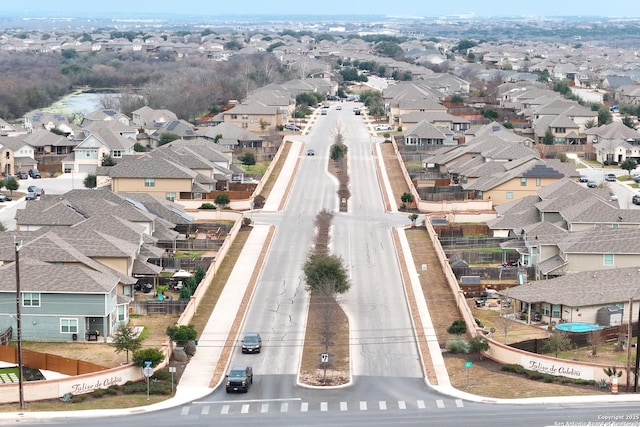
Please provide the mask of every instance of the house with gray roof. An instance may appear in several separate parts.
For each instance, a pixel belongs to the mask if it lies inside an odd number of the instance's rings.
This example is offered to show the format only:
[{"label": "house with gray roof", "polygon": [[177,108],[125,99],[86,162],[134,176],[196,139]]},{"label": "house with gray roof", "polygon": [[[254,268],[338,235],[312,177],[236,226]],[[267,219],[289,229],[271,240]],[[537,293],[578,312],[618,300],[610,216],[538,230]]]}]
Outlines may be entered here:
[{"label": "house with gray roof", "polygon": [[97,169],[101,164],[104,159],[110,157],[116,161],[126,156],[134,154],[134,149],[135,139],[128,138],[108,127],[98,127],[93,129],[87,137],[73,149],[73,156],[65,158],[63,165],[65,171],[70,171],[82,173],[95,173]]},{"label": "house with gray roof", "polygon": [[[126,324],[128,320],[129,299],[117,293],[119,279],[116,275],[94,270],[81,265],[62,263],[48,263],[32,257],[20,255],[20,275],[21,335],[22,339],[32,341],[56,341],[65,342],[84,341],[92,337],[105,337],[113,333],[120,324]],[[4,279],[0,283],[0,303],[7,307],[12,307],[15,314],[16,298],[16,270],[15,261],[0,264],[0,273]],[[11,328],[15,337],[17,327],[14,315],[0,316],[0,327],[3,331]]]},{"label": "house with gray roof", "polygon": [[[640,266],[640,259],[636,254],[640,247],[624,236],[636,237],[640,231],[640,211],[633,209],[620,209],[616,202],[609,199],[609,189],[605,188],[590,189],[571,179],[565,178],[539,190],[536,196],[531,196],[499,207],[498,217],[487,222],[494,235],[515,238],[501,246],[505,249],[516,250],[520,253],[521,263],[526,266],[534,267],[536,280],[587,270],[595,270],[614,266],[618,268],[636,265]],[[598,264],[597,258],[606,254],[607,262]]]},{"label": "house with gray roof", "polygon": [[157,129],[157,124],[161,124],[178,119],[174,112],[164,109],[153,109],[147,106],[144,106],[132,112],[131,125],[141,129],[144,129],[146,133],[151,133]]},{"label": "house with gray roof", "polygon": [[211,141],[215,141],[219,146],[225,149],[230,150],[250,148],[259,148],[263,147],[264,142],[263,138],[245,128],[240,127],[232,123],[221,123],[215,126],[208,126],[199,129],[199,134],[204,138]]},{"label": "house with gray roof", "polygon": [[19,137],[23,142],[33,147],[34,155],[36,159],[46,156],[52,155],[57,156],[65,156],[71,154],[78,143],[69,138],[49,131],[32,132],[24,137]]},{"label": "house with gray roof", "polygon": [[176,135],[183,139],[194,139],[200,136],[196,128],[190,123],[184,120],[176,120],[178,119],[165,122],[155,122],[153,129],[149,133],[151,137],[155,142],[151,147],[158,147],[158,141],[164,133]]},{"label": "house with gray roof", "polygon": [[470,129],[471,125],[471,122],[463,117],[455,116],[446,112],[424,112],[418,111],[404,114],[399,117],[399,126],[406,128],[413,126],[424,120],[433,125],[440,128],[445,128],[450,130],[457,134],[463,133]]},{"label": "house with gray roof", "polygon": [[26,171],[37,166],[37,163],[34,156],[34,148],[20,139],[15,137],[0,136],[0,153],[3,153],[0,157],[0,171],[6,174],[14,174],[19,171]]},{"label": "house with gray roof", "polygon": [[620,86],[615,90],[614,94],[615,100],[621,104],[630,105],[640,105],[640,85],[636,84],[626,85]]},{"label": "house with gray roof", "polygon": [[34,111],[24,115],[24,126],[28,133],[40,131],[49,131],[53,129],[57,129],[67,135],[72,134],[74,130],[68,119],[64,114],[56,113],[51,113],[39,111]]},{"label": "house with gray roof", "polygon": [[248,100],[248,101],[235,105],[234,107],[221,113],[224,122],[233,124],[241,128],[246,129],[257,134],[262,133],[268,129],[275,129],[277,125],[286,124],[290,119],[290,113],[288,108],[284,109],[280,107],[268,105],[257,101]]},{"label": "house with gray roof", "polygon": [[587,129],[584,132],[588,139],[588,142],[595,144],[608,141],[619,140],[630,141],[636,143],[640,143],[640,132],[625,125],[621,122],[617,121],[612,121],[611,123],[600,126]]},{"label": "house with gray roof", "polygon": [[8,136],[16,134],[18,132],[18,128],[15,126],[10,124],[1,118],[0,119],[0,136]]},{"label": "house with gray roof", "polygon": [[[533,317],[533,313],[540,313],[541,321],[550,325],[557,325],[563,323],[580,323],[597,325],[600,319],[606,319],[606,316],[601,316],[601,312],[614,311],[621,314],[621,319],[637,318],[640,307],[637,301],[640,290],[638,283],[640,276],[640,270],[636,267],[611,268],[595,271],[584,271],[566,275],[547,280],[534,281],[498,292],[505,298],[511,298],[516,311],[522,313],[522,317],[529,323]],[[631,314],[629,300],[636,300]],[[604,262],[604,257],[600,256],[599,263]]]},{"label": "house with gray roof", "polygon": [[82,127],[86,127],[90,123],[100,121],[116,121],[126,126],[130,126],[131,119],[124,114],[116,110],[112,109],[100,109],[92,112],[84,116],[81,125]]},{"label": "house with gray roof", "polygon": [[405,145],[431,146],[456,145],[459,143],[454,139],[454,134],[449,128],[435,126],[425,120],[423,120],[412,126],[406,129],[403,134]]}]

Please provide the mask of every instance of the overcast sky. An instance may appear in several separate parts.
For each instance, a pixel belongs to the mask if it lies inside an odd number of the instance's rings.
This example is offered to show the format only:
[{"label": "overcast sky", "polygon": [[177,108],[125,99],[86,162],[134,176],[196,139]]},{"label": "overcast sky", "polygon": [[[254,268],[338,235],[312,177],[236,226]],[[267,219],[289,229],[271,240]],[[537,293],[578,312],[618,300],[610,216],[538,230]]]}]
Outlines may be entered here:
[{"label": "overcast sky", "polygon": [[18,12],[24,16],[36,16],[41,13],[60,15],[89,15],[99,12],[103,14],[116,12],[120,15],[127,12],[138,14],[143,12],[209,15],[266,15],[281,14],[338,15],[371,14],[406,16],[425,16],[429,17],[472,13],[478,16],[508,16],[512,15],[545,16],[572,15],[621,17],[640,16],[636,1],[620,0],[612,3],[592,0],[494,0],[487,1],[471,0],[436,1],[432,0],[278,0],[249,0],[241,1],[209,0],[75,0],[2,0],[0,16],[10,12]]}]

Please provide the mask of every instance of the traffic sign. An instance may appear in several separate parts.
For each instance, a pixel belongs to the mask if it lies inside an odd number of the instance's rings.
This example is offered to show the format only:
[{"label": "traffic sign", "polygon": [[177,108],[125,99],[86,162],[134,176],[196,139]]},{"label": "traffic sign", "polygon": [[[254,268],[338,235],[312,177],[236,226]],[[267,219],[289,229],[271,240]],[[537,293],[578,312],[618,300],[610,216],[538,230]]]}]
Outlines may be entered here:
[{"label": "traffic sign", "polygon": [[154,372],[152,367],[145,367],[143,370],[143,372],[144,376],[148,378],[152,376]]},{"label": "traffic sign", "polygon": [[145,366],[146,367],[150,367],[152,363],[151,361],[146,361],[144,362]]},{"label": "traffic sign", "polygon": [[321,356],[321,362],[324,363],[328,363],[329,359],[329,354],[327,353],[322,353]]}]

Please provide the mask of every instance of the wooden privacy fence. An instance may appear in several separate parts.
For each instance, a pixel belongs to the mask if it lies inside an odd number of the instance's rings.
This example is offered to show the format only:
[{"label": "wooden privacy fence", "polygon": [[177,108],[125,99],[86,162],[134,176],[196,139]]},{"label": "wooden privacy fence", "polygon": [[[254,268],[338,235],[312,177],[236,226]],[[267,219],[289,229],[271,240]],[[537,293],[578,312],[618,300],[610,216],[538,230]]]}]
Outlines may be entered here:
[{"label": "wooden privacy fence", "polygon": [[[47,353],[41,353],[25,349],[22,349],[22,356],[23,365],[34,369],[54,371],[64,374],[73,376],[98,372],[109,369],[98,365],[80,360],[67,358]],[[15,363],[17,366],[17,348],[10,346],[0,346],[0,359],[8,363]]]}]

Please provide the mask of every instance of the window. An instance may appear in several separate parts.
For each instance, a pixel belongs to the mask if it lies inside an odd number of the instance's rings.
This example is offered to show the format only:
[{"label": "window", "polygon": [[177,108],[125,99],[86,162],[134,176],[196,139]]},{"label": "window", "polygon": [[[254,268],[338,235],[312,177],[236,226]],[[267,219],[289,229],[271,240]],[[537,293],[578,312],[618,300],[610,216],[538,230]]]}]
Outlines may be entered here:
[{"label": "window", "polygon": [[122,156],[122,151],[120,150],[114,150],[112,153],[112,157],[115,158],[121,158]]},{"label": "window", "polygon": [[566,128],[555,128],[555,133],[566,133]]},{"label": "window", "polygon": [[61,318],[60,321],[60,332],[63,333],[77,333],[78,331],[78,319],[76,318]]},{"label": "window", "polygon": [[546,303],[543,303],[542,306],[543,315],[546,316],[550,316],[550,304]]},{"label": "window", "polygon": [[527,182],[527,178],[525,177],[521,177],[521,186],[525,186],[526,188]]},{"label": "window", "polygon": [[237,119],[238,118],[237,114],[232,114],[231,117],[233,119]]},{"label": "window", "polygon": [[22,293],[22,305],[25,307],[40,307],[40,293]]},{"label": "window", "polygon": [[242,118],[243,120],[247,120],[248,119],[248,115],[244,114],[243,113]]},{"label": "window", "polygon": [[174,192],[169,192],[165,193],[165,198],[170,201],[174,201],[176,198],[176,193]]},{"label": "window", "polygon": [[561,316],[561,312],[560,314],[561,309],[559,308],[562,306],[558,305],[552,305],[552,311],[551,316],[555,318],[560,318]]},{"label": "window", "polygon": [[536,186],[538,186],[538,188],[541,184],[541,179],[542,178],[538,177],[536,179]]},{"label": "window", "polygon": [[513,199],[513,193],[511,192],[507,192],[506,195],[506,199]]},{"label": "window", "polygon": [[155,179],[153,178],[145,178],[145,187],[154,187],[155,185]]},{"label": "window", "polygon": [[614,255],[612,254],[604,254],[604,266],[613,266],[614,264]]},{"label": "window", "polygon": [[123,305],[119,305],[118,308],[118,322],[122,322],[126,321],[125,314],[125,308],[127,308]]}]

